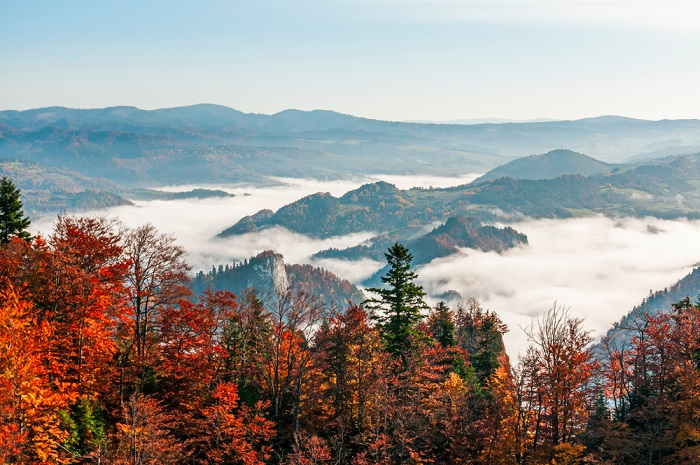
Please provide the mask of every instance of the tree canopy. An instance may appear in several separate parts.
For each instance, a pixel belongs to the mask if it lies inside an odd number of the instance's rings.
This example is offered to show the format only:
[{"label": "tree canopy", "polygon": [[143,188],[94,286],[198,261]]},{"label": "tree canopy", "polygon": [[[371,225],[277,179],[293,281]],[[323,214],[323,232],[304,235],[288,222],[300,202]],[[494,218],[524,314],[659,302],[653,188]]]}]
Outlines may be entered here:
[{"label": "tree canopy", "polygon": [[24,214],[22,202],[20,198],[20,189],[16,187],[14,183],[10,178],[3,176],[0,180],[0,243],[7,243],[11,237],[16,236],[27,240],[31,237],[27,229],[30,224],[29,218]]},{"label": "tree canopy", "polygon": [[389,248],[385,255],[390,268],[380,280],[388,287],[382,288],[370,288],[369,290],[380,297],[368,299],[365,303],[368,309],[373,310],[373,318],[377,324],[388,351],[393,354],[404,358],[412,345],[412,340],[417,333],[415,326],[422,318],[421,311],[430,308],[423,300],[425,293],[422,287],[414,282],[418,275],[410,269],[413,256],[405,246],[397,242]]}]

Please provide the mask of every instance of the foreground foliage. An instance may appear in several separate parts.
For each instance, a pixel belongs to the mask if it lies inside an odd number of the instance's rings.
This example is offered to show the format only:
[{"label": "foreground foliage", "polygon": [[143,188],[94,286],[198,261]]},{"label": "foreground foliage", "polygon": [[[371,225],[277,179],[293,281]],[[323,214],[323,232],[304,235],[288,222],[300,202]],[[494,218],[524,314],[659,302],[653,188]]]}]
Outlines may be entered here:
[{"label": "foreground foliage", "polygon": [[370,312],[358,303],[332,310],[302,291],[281,291],[268,296],[249,290],[238,295],[212,289],[192,296],[184,250],[149,224],[129,231],[111,219],[61,217],[50,236],[28,240],[15,236],[0,248],[0,462],[6,463],[192,464],[196,463],[251,464],[448,464],[697,463],[700,449],[700,309],[685,299],[670,312],[638,320],[634,337],[622,347],[614,340],[604,342],[604,356],[594,357],[582,322],[557,305],[528,329],[532,347],[512,369],[501,338],[507,329],[497,316],[472,300],[452,308],[442,303],[427,309],[411,268],[411,252],[397,243],[386,253],[391,268]]}]

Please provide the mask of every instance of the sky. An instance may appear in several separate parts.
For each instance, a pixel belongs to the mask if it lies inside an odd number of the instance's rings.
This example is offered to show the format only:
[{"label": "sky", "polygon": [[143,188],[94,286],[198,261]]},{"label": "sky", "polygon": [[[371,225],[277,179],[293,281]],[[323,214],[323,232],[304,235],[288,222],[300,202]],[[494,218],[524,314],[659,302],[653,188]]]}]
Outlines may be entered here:
[{"label": "sky", "polygon": [[150,109],[205,103],[222,104],[245,112],[271,114],[288,108],[329,110],[376,119],[437,121],[496,118],[527,120],[539,118],[570,119],[611,114],[648,119],[700,118],[700,2],[693,0],[423,0],[123,0],[112,2],[73,0],[64,2],[0,0],[0,110],[19,110],[56,105],[83,108],[129,105]]},{"label": "sky", "polygon": [[[512,249],[502,254],[488,253],[466,249],[455,255],[439,259],[417,269],[418,281],[432,297],[454,289],[465,299],[476,298],[483,307],[496,312],[510,329],[505,336],[506,348],[513,361],[526,349],[528,342],[523,329],[556,303],[570,309],[571,316],[584,319],[584,328],[597,338],[651,292],[669,287],[692,270],[700,256],[700,221],[668,221],[649,218],[614,220],[600,216],[588,218],[556,220],[552,219],[529,220],[509,225],[528,236],[529,245]],[[233,185],[214,186],[235,194],[233,198],[194,200],[136,202],[136,206],[116,207],[97,213],[117,217],[127,226],[137,227],[150,221],[160,232],[171,233],[188,252],[188,260],[194,272],[210,270],[212,266],[241,261],[265,250],[276,250],[284,256],[287,263],[310,263],[324,268],[358,284],[385,264],[377,261],[311,260],[310,256],[318,250],[354,246],[373,236],[375,232],[370,231],[324,239],[315,239],[277,228],[221,240],[213,237],[243,217],[264,208],[276,209],[302,196],[321,191],[339,196],[367,181],[363,179],[332,181],[279,178],[280,184],[272,187]],[[381,177],[403,188],[414,186],[449,186],[463,183],[465,178],[399,177]],[[32,233],[50,233],[55,216],[32,219]],[[196,186],[177,186],[170,190],[187,190]],[[437,302],[434,297],[427,300],[433,305]]]}]

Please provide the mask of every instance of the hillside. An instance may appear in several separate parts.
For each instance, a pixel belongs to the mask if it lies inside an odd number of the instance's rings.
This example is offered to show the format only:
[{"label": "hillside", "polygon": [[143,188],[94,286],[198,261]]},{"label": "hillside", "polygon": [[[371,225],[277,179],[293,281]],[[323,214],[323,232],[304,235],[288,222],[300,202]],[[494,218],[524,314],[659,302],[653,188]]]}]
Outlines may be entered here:
[{"label": "hillside", "polygon": [[90,177],[106,178],[131,187],[143,187],[169,184],[259,181],[265,176],[317,177],[334,178],[367,174],[438,174],[447,175],[484,172],[515,158],[563,147],[609,162],[620,162],[628,158],[660,153],[672,146],[678,154],[700,145],[700,120],[648,121],[614,117],[595,118],[573,121],[462,125],[389,122],[360,118],[328,111],[309,111],[288,110],[272,115],[248,114],[218,105],[196,105],[185,107],[145,111],[130,106],[83,110],[55,107],[23,111],[0,111],[0,158],[11,158],[63,166]]},{"label": "hillside", "polygon": [[490,225],[486,226],[474,218],[456,216],[448,219],[444,224],[437,227],[427,234],[415,239],[407,240],[396,235],[380,235],[363,244],[342,250],[330,249],[318,252],[312,258],[339,258],[351,260],[358,260],[364,258],[369,258],[380,261],[384,261],[387,248],[397,241],[403,242],[412,252],[414,257],[413,265],[427,264],[434,259],[447,256],[456,252],[461,248],[471,248],[480,250],[501,252],[521,244],[527,244],[527,236],[509,227],[499,228]]},{"label": "hillside", "polygon": [[547,153],[517,159],[500,166],[486,173],[474,181],[478,182],[506,177],[517,179],[529,179],[533,180],[544,179],[553,179],[565,175],[575,175],[588,176],[611,171],[614,166],[579,153],[568,150],[555,150]]},{"label": "hillside", "polygon": [[209,287],[219,290],[227,290],[239,296],[243,294],[246,289],[254,289],[262,296],[275,292],[283,292],[289,289],[296,293],[302,291],[319,299],[329,307],[344,306],[351,301],[357,303],[364,301],[364,297],[357,287],[327,271],[310,265],[285,264],[283,256],[272,251],[265,251],[241,263],[230,265],[215,267],[208,273],[201,272],[197,274],[192,283],[192,289],[199,294]]},{"label": "hillside", "polygon": [[224,237],[280,226],[289,230],[314,237],[327,237],[365,231],[370,231],[404,239],[414,238],[435,223],[442,223],[452,216],[472,217],[483,222],[528,218],[565,218],[597,214],[640,217],[649,216],[660,218],[700,218],[700,154],[688,156],[667,158],[632,168],[593,176],[567,175],[553,179],[533,180],[504,178],[449,188],[416,188],[401,190],[386,182],[367,184],[340,197],[335,197],[327,193],[316,193],[284,206],[275,212],[264,210],[244,218],[219,234]]},{"label": "hillside", "polygon": [[[650,293],[644,300],[610,328],[604,337],[616,347],[623,347],[629,344],[633,336],[637,334],[640,328],[645,327],[647,315],[655,315],[661,312],[668,312],[674,304],[686,298],[690,299],[691,303],[696,303],[700,297],[700,267],[694,269],[687,275],[673,285],[662,290]],[[601,350],[599,344],[595,350]]]},{"label": "hillside", "polygon": [[132,204],[124,197],[125,190],[113,182],[103,179],[90,178],[67,168],[14,159],[0,159],[0,176],[8,176],[22,191],[22,199],[26,212],[30,214],[65,211],[108,208],[107,207]]}]

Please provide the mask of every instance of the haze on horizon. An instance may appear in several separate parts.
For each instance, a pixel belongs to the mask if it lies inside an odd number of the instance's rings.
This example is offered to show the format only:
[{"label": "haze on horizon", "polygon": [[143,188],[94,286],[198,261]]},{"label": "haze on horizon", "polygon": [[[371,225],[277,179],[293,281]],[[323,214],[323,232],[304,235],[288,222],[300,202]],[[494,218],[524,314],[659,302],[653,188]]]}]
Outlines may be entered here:
[{"label": "haze on horizon", "polygon": [[658,2],[619,0],[566,1],[524,0],[345,0],[336,2],[263,0],[185,2],[181,0],[102,2],[45,2],[0,2],[0,109],[18,110],[58,105],[77,108],[129,105],[150,109],[205,103],[221,104],[249,113],[274,113],[286,109],[326,109],[375,119],[438,121],[494,118],[529,120],[538,118],[569,119],[612,114],[647,119],[699,118],[700,94],[694,90],[700,79],[700,4],[690,0]]}]

